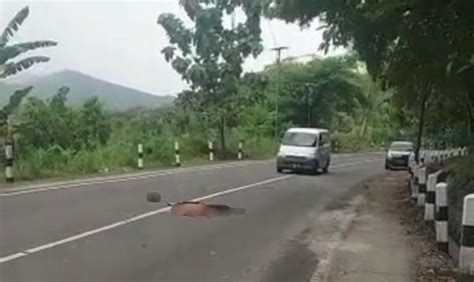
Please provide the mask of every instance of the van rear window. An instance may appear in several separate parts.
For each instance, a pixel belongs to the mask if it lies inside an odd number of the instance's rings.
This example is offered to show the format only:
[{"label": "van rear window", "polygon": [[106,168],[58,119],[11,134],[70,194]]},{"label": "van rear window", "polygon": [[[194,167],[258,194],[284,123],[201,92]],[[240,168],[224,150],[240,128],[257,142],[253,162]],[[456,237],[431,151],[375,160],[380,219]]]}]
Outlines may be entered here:
[{"label": "van rear window", "polygon": [[282,143],[282,145],[294,146],[311,147],[315,147],[317,144],[317,136],[316,134],[297,132],[287,132],[284,137]]}]

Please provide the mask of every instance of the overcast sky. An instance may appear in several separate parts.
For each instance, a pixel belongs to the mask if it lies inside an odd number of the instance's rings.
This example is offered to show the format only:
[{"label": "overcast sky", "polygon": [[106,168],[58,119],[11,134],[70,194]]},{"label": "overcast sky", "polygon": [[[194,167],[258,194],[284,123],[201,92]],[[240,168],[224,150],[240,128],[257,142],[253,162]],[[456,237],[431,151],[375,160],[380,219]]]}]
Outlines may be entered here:
[{"label": "overcast sky", "polygon": [[[36,65],[27,74],[43,74],[66,69],[76,70],[109,81],[159,95],[175,94],[187,86],[163,58],[160,50],[168,44],[168,39],[163,29],[156,23],[158,15],[162,13],[173,13],[184,19],[186,15],[178,4],[178,0],[132,1],[48,1],[36,0],[30,1],[0,0],[0,29],[2,30],[14,14],[26,5],[30,5],[30,15],[11,42],[18,42],[45,39],[51,39],[57,41],[59,45],[53,48],[43,49],[34,53],[50,56],[52,60],[47,64]],[[317,22],[309,28],[303,30],[298,26],[274,20],[264,20],[262,23],[264,51],[256,60],[250,59],[246,62],[245,70],[250,71],[260,70],[266,65],[275,61],[275,54],[269,48],[282,45],[290,47],[283,56],[298,56],[310,54],[322,54],[317,48],[321,41],[321,31],[317,31]],[[343,50],[336,50],[329,54],[340,54]]]}]

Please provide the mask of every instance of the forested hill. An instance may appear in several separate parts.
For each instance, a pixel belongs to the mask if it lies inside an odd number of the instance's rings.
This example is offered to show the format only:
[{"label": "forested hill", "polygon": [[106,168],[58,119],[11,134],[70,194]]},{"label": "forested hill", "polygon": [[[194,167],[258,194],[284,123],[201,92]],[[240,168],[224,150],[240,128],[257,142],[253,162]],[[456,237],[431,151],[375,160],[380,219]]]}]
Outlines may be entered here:
[{"label": "forested hill", "polygon": [[0,82],[0,105],[6,104],[8,99],[14,90],[26,85],[31,85],[35,87],[29,95],[41,98],[48,98],[56,94],[58,89],[63,86],[68,86],[70,89],[67,100],[72,105],[79,105],[91,97],[96,96],[102,101],[107,108],[117,110],[139,107],[154,108],[160,107],[172,104],[174,97],[170,96],[158,96],[148,93],[109,82],[99,79],[76,71],[64,70],[66,71],[57,72],[49,75],[37,77],[33,77],[15,84],[12,83],[8,84]]}]

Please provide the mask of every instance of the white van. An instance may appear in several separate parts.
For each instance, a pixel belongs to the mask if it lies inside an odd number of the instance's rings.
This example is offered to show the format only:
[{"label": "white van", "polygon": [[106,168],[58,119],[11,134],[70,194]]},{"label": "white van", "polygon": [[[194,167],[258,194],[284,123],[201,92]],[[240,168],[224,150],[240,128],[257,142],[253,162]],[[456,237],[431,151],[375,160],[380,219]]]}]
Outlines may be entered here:
[{"label": "white van", "polygon": [[329,133],[328,129],[308,128],[291,128],[284,135],[277,157],[277,172],[282,172],[285,168],[294,171],[306,171],[312,173],[317,173],[320,168],[322,172],[327,173],[329,168],[331,156],[331,145]]}]

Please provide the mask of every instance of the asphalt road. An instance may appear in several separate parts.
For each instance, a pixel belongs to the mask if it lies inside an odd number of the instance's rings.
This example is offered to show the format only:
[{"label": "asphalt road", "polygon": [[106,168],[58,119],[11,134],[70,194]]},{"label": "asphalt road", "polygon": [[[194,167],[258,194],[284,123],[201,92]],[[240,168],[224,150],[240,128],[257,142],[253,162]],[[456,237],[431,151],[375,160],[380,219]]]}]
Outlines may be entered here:
[{"label": "asphalt road", "polygon": [[[0,191],[0,281],[245,281],[304,281],[309,279],[317,266],[317,254],[312,253],[304,243],[304,236],[310,217],[347,192],[356,184],[383,171],[383,156],[379,154],[354,154],[350,155],[333,155],[330,173],[326,175],[308,176],[276,173],[273,161],[248,162],[169,171],[135,177],[122,177],[69,184],[45,186],[24,191]],[[209,203],[225,204],[246,209],[245,215],[209,219],[178,217],[170,214],[164,203],[154,204],[145,202],[145,194],[150,191],[161,192],[164,202],[171,202],[197,199]]]}]

